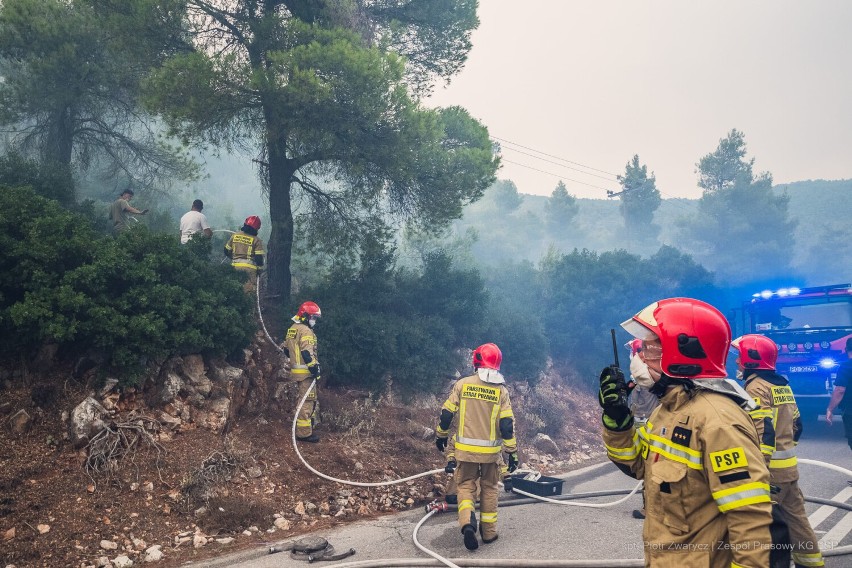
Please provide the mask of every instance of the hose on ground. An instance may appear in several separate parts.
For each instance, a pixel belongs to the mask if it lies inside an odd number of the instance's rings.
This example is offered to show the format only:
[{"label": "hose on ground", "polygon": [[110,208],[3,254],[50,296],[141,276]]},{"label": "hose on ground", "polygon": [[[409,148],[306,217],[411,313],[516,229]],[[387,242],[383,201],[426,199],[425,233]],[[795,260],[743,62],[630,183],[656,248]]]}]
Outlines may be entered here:
[{"label": "hose on ground", "polygon": [[316,475],[324,479],[347,485],[366,487],[378,487],[392,485],[401,483],[419,478],[444,472],[443,468],[436,469],[399,479],[380,482],[360,482],[335,478],[318,471],[309,464],[304,458],[299,450],[296,437],[296,422],[300,412],[308,397],[315,387],[317,382],[315,378],[301,400],[294,414],[291,430],[291,436],[294,449],[297,455],[306,468]]},{"label": "hose on ground", "polygon": [[535,500],[561,505],[590,508],[605,508],[617,505],[626,501],[642,488],[644,481],[639,481],[627,495],[621,499],[606,503],[576,503],[535,495],[513,487],[513,492],[526,496]]}]

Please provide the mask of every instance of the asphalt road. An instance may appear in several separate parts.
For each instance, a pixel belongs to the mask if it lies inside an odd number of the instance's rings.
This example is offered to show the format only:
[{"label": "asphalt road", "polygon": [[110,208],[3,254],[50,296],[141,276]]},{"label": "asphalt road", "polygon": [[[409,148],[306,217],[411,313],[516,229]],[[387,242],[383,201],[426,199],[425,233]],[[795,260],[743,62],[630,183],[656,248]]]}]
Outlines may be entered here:
[{"label": "asphalt road", "polygon": [[[632,519],[632,510],[641,506],[641,499],[637,494],[623,504],[597,509],[541,503],[499,508],[500,539],[494,544],[482,546],[472,554],[463,547],[454,512],[431,517],[417,534],[421,544],[448,558],[513,559],[522,567],[525,559],[640,559],[642,555],[641,542],[642,521]],[[421,509],[364,522],[357,523],[315,535],[324,537],[339,551],[354,548],[358,553],[338,563],[387,558],[429,558],[413,544],[412,531],[424,514]],[[842,437],[842,427],[810,424],[799,446],[799,457],[828,462],[852,470],[852,453]],[[807,503],[809,517],[824,550],[852,544],[852,513],[825,506]],[[631,489],[636,483],[607,462],[569,473],[565,478],[563,494],[618,489]],[[805,495],[831,499],[852,504],[852,488],[841,473],[802,463],[800,484]],[[288,553],[267,554],[265,548],[192,565],[213,567],[232,566],[243,568],[304,567],[306,562],[290,559]],[[833,568],[852,567],[852,555],[826,558],[826,567]],[[603,503],[621,499],[617,496],[584,500],[588,503]],[[339,562],[321,565],[334,566]]]}]

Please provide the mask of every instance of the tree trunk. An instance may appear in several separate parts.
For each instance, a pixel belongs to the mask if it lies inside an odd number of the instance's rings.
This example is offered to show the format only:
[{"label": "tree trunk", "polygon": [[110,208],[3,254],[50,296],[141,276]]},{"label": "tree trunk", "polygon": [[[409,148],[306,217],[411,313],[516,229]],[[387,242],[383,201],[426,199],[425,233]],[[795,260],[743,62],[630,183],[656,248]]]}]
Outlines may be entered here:
[{"label": "tree trunk", "polygon": [[[294,232],[293,212],[291,206],[291,185],[295,172],[294,163],[286,157],[284,137],[280,135],[267,141],[269,165],[268,176],[271,230],[268,259],[268,289],[270,294],[280,297],[279,303],[285,304],[289,303],[291,288],[291,273],[290,269]],[[277,130],[268,126],[270,133]]]},{"label": "tree trunk", "polygon": [[56,111],[50,119],[49,133],[42,151],[42,159],[48,162],[59,164],[70,170],[73,151],[73,140],[74,130],[72,110],[66,107]]}]

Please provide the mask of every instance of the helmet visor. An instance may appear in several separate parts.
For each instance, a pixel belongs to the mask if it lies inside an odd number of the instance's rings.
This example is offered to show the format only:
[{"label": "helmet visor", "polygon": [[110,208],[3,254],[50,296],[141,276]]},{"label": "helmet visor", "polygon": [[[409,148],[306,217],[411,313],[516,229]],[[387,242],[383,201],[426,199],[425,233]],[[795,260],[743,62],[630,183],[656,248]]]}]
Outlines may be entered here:
[{"label": "helmet visor", "polygon": [[636,338],[646,340],[656,338],[656,334],[648,328],[635,320],[636,319],[631,318],[620,324],[622,328]]}]

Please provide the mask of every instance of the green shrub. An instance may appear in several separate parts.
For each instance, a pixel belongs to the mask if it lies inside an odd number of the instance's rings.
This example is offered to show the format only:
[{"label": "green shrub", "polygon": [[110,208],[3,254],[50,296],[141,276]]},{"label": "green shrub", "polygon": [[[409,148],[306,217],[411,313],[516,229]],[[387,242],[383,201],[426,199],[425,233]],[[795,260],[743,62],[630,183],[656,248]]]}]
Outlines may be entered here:
[{"label": "green shrub", "polygon": [[94,348],[105,353],[114,369],[124,372],[130,382],[148,359],[190,353],[231,353],[247,345],[254,329],[251,298],[243,293],[239,276],[228,266],[210,264],[196,247],[182,247],[174,235],[153,235],[142,226],[113,238],[98,235],[83,217],[62,209],[57,203],[37,196],[26,188],[0,190],[0,245],[6,253],[0,258],[0,323],[12,336],[0,346],[0,352],[32,351],[45,342],[59,343],[60,347],[78,350]]}]

